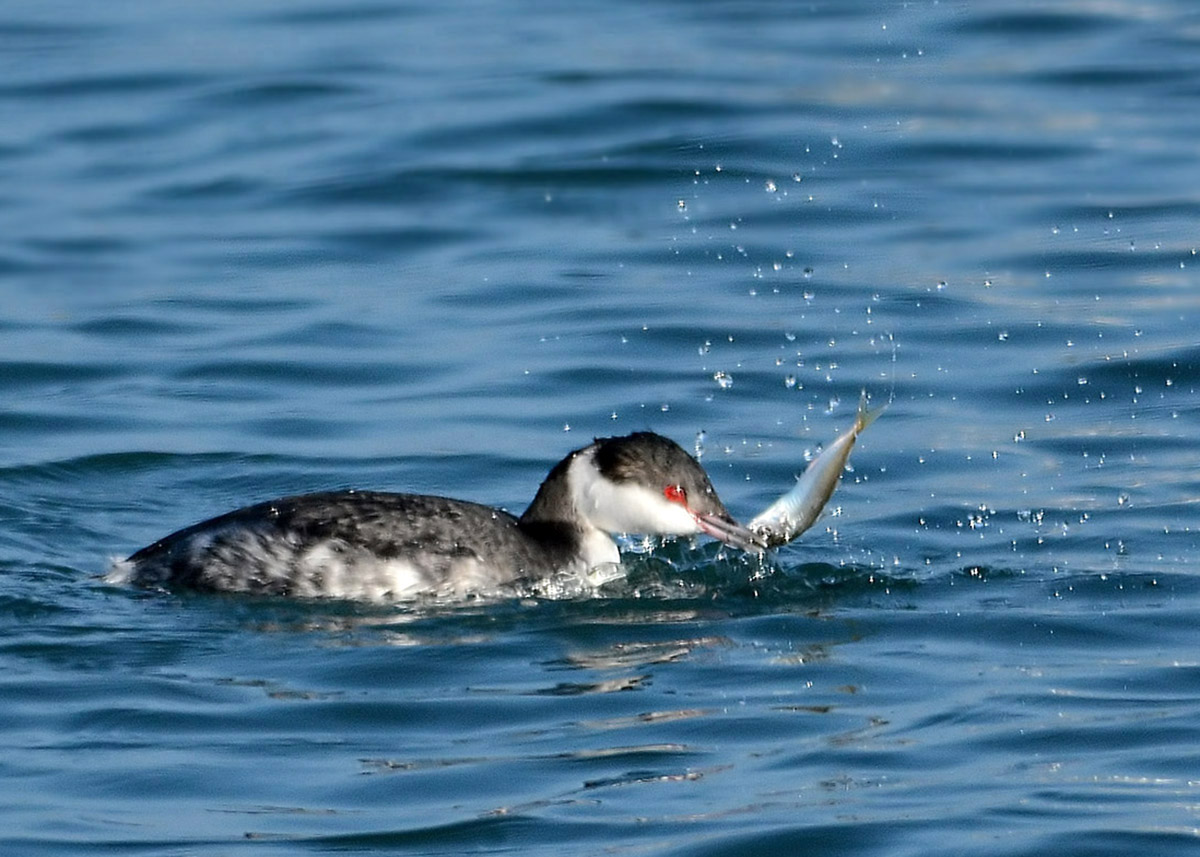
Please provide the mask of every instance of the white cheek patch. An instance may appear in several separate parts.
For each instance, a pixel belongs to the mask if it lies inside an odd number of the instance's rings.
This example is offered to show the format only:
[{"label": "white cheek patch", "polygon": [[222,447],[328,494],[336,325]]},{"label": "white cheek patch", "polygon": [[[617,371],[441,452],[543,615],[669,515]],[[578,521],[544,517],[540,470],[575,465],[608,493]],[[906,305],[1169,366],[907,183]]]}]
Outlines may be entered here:
[{"label": "white cheek patch", "polygon": [[634,483],[614,483],[602,477],[594,465],[594,450],[587,450],[576,457],[570,466],[569,483],[577,510],[595,527],[608,533],[635,533],[669,535],[688,535],[700,533],[700,529],[691,513],[680,504],[669,501],[660,493]]}]

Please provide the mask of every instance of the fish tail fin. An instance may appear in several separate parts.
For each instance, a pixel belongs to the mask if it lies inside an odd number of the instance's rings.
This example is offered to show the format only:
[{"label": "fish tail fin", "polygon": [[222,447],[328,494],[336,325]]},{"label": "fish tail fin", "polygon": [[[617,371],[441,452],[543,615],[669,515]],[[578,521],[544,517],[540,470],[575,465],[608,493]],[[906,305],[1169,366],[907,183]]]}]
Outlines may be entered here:
[{"label": "fish tail fin", "polygon": [[855,426],[855,435],[857,436],[875,421],[888,407],[891,403],[890,399],[877,407],[873,408],[869,408],[869,401],[866,390],[863,388],[858,408]]}]

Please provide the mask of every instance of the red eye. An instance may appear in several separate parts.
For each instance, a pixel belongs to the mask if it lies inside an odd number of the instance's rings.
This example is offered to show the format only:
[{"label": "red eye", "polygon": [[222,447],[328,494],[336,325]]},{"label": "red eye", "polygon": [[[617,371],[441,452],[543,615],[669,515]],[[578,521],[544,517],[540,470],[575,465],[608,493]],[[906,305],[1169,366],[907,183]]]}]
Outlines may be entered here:
[{"label": "red eye", "polygon": [[682,487],[677,485],[669,485],[664,488],[663,493],[666,498],[671,502],[686,506],[686,493]]}]

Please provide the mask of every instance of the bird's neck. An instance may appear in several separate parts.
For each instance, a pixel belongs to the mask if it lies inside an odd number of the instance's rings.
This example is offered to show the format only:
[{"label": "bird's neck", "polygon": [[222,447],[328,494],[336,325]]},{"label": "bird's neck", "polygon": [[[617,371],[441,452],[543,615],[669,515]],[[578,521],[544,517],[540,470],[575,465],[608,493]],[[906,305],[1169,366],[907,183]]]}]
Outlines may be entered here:
[{"label": "bird's neck", "polygon": [[620,562],[618,547],[610,534],[595,527],[578,508],[576,494],[572,489],[571,479],[579,479],[579,469],[591,466],[590,459],[580,457],[584,450],[579,450],[570,454],[552,469],[540,487],[534,499],[519,520],[519,526],[527,534],[551,550],[560,551],[588,568],[607,563]]}]

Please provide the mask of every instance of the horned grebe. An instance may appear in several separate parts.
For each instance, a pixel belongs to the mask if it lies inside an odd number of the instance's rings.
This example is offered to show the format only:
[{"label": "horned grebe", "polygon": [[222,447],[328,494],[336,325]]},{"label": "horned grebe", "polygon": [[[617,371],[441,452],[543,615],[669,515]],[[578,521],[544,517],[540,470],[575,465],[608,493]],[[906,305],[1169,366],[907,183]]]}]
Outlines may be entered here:
[{"label": "horned grebe", "polygon": [[621,561],[613,533],[681,536],[704,533],[742,550],[764,551],[764,538],[739,525],[725,508],[699,462],[672,441],[649,431],[598,440],[569,454],[550,471],[527,510],[518,518],[502,510],[464,501],[425,495],[350,491],[307,494],[252,505],[185,528],[142,549],[117,564],[107,579],[150,587],[183,587],[198,590],[388,601],[433,594],[460,596],[563,573],[581,573]]}]

